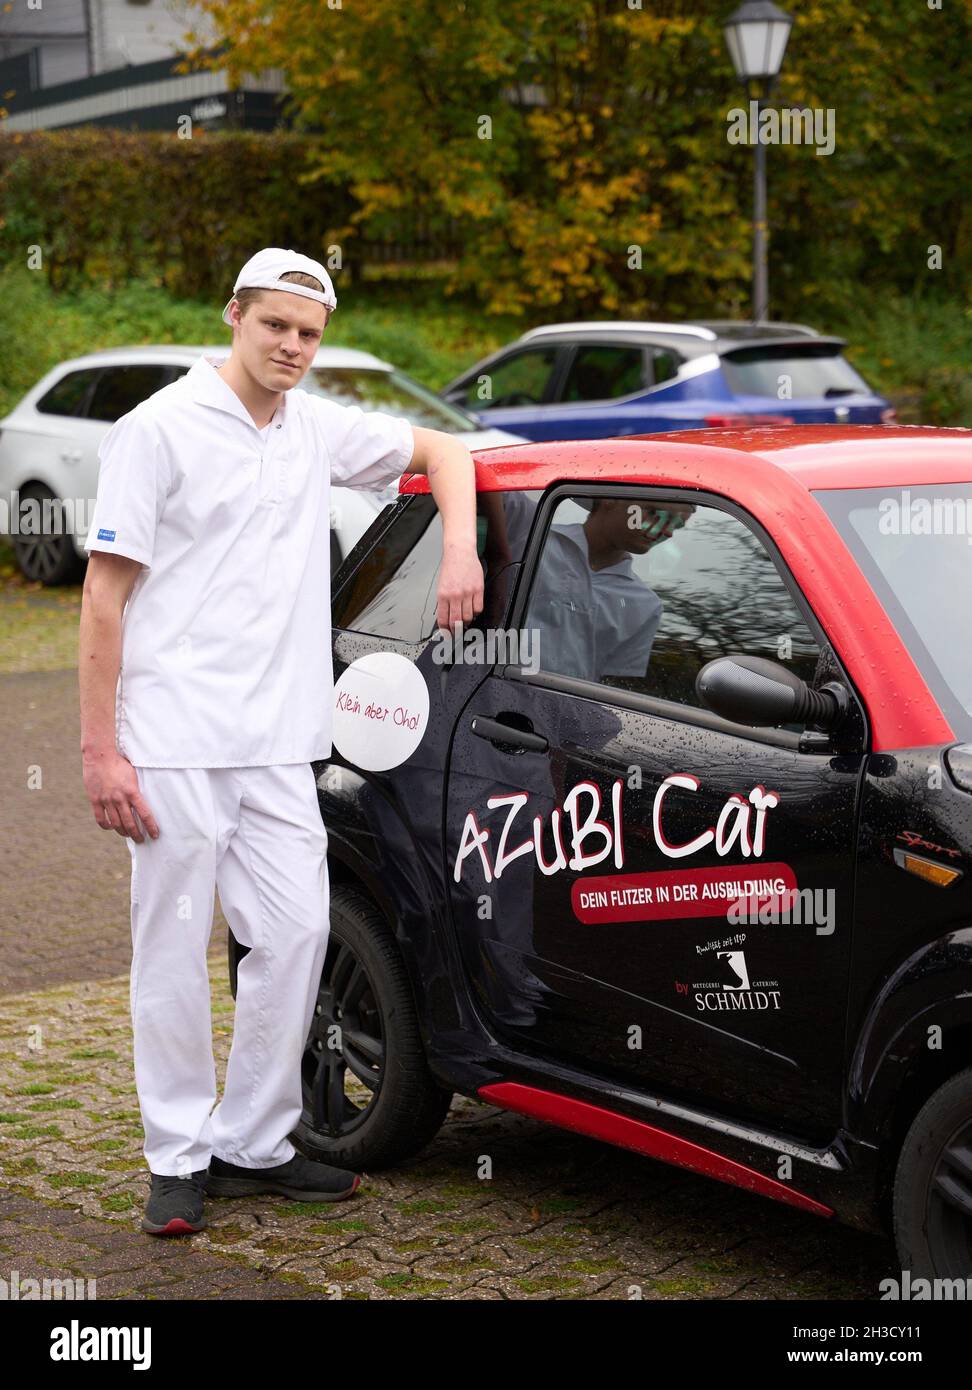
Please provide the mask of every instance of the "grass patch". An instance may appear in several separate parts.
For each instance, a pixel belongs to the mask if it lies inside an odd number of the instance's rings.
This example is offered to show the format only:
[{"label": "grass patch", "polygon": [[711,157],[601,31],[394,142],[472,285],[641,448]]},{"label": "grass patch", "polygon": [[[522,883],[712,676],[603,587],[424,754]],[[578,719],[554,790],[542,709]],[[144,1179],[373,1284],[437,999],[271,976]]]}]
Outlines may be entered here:
[{"label": "grass patch", "polygon": [[689,1276],[681,1278],[664,1280],[650,1280],[646,1281],[652,1293],[659,1295],[686,1295],[692,1297],[701,1297],[710,1291],[714,1286],[711,1280]]},{"label": "grass patch", "polygon": [[409,1274],[402,1273],[381,1276],[375,1282],[378,1287],[390,1292],[406,1293],[424,1295],[435,1293],[450,1288],[449,1280],[424,1278]]},{"label": "grass patch", "polygon": [[137,1203],[133,1194],[119,1193],[101,1199],[102,1209],[108,1212],[121,1212],[130,1210]]},{"label": "grass patch", "polygon": [[582,1286],[580,1282],[575,1279],[566,1279],[559,1275],[547,1275],[536,1279],[522,1278],[516,1280],[517,1286],[527,1293],[571,1293],[579,1290]]},{"label": "grass patch", "polygon": [[37,1159],[29,1155],[19,1159],[3,1160],[2,1169],[5,1175],[20,1176],[38,1172],[40,1167]]},{"label": "grass patch", "polygon": [[309,1231],[314,1234],[332,1234],[353,1233],[376,1234],[374,1226],[360,1219],[352,1220],[338,1220],[318,1223],[310,1227]]},{"label": "grass patch", "polygon": [[494,1223],[484,1217],[477,1217],[435,1223],[435,1231],[448,1235],[457,1234],[475,1233],[492,1227]]},{"label": "grass patch", "polygon": [[[293,1216],[318,1215],[326,1213],[333,1210],[333,1203],[324,1201],[313,1201],[285,1202],[273,1208],[276,1215]],[[333,1226],[328,1222],[329,1229],[334,1229],[338,1223]]]},{"label": "grass patch", "polygon": [[103,1183],[107,1180],[104,1174],[100,1173],[80,1172],[65,1173],[49,1175],[48,1180],[54,1188],[84,1188],[93,1187]]}]

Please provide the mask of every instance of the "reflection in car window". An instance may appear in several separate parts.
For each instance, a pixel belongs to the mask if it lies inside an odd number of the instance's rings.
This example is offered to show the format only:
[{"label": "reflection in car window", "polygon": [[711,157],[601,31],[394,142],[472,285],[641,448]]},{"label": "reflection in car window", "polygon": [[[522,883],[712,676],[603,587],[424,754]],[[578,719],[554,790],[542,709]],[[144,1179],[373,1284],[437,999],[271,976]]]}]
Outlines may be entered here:
[{"label": "reflection in car window", "polygon": [[164,385],[168,379],[169,372],[166,367],[149,364],[134,364],[129,366],[113,367],[104,370],[95,387],[88,411],[89,419],[114,422]]},{"label": "reflection in car window", "polygon": [[562,399],[567,402],[607,400],[633,394],[644,386],[643,356],[641,348],[630,348],[606,345],[588,345],[578,349],[566,381]]},{"label": "reflection in car window", "polygon": [[310,369],[300,387],[344,405],[356,405],[366,411],[382,411],[406,418],[413,425],[456,433],[470,432],[480,428],[479,423],[459,409],[447,403],[409,378],[395,371],[385,371],[372,368],[323,366]]},{"label": "reflection in car window", "polygon": [[[442,521],[432,496],[418,493],[404,504],[397,518],[333,597],[332,626],[418,645],[436,632],[438,579],[442,555]],[[477,498],[477,550],[486,581],[512,562],[511,546],[521,546],[525,536],[511,535],[506,525],[502,494],[483,492]]]},{"label": "reflection in car window", "polygon": [[36,409],[42,413],[66,416],[84,416],[83,404],[92,381],[97,374],[97,369],[86,369],[68,373],[46,392],[37,404]]},{"label": "reflection in car window", "polygon": [[536,630],[540,670],[592,681],[699,708],[694,679],[706,661],[731,652],[777,660],[808,682],[814,678],[820,650],[764,546],[744,524],[719,509],[680,501],[580,498],[563,500],[555,510],[532,585],[523,626]]}]

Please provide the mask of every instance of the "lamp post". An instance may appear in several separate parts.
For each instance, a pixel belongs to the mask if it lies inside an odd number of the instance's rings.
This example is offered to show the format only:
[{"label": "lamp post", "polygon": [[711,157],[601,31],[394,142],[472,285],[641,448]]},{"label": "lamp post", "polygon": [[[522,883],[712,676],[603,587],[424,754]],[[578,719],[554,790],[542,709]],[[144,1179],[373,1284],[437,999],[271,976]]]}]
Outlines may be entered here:
[{"label": "lamp post", "polygon": [[752,321],[757,324],[765,319],[768,311],[766,168],[765,146],[759,139],[761,101],[767,98],[781,66],[793,18],[768,0],[747,0],[731,14],[724,27],[725,40],[737,77],[746,84],[756,83],[756,99],[751,105],[751,114],[755,116],[755,131],[751,127],[750,138],[754,139],[753,253]]}]

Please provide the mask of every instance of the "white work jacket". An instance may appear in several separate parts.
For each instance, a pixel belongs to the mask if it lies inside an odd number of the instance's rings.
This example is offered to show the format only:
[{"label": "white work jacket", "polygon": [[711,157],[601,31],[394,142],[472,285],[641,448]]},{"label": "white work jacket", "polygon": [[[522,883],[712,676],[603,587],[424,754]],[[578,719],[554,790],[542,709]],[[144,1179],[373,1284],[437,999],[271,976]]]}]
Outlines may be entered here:
[{"label": "white work jacket", "polygon": [[286,392],[268,431],[262,434],[238,396],[214,368],[223,358],[201,356],[183,377],[159,390],[114,423],[101,442],[97,500],[84,548],[129,556],[143,565],[123,614],[121,667],[116,694],[117,749],[137,767],[236,767],[305,762],[330,756],[333,692],[330,610],[330,484],[379,490],[400,476],[411,460],[415,437],[406,418],[341,405],[296,387]]}]

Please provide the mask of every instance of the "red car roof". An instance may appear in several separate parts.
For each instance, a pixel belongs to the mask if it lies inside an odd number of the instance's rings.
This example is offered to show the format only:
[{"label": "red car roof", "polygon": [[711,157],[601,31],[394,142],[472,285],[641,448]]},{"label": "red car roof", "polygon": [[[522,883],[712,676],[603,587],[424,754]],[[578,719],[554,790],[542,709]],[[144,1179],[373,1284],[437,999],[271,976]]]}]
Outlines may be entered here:
[{"label": "red car roof", "polygon": [[[802,425],[702,430],[569,442],[533,443],[474,451],[478,491],[544,489],[556,482],[623,482],[696,488],[726,497],[750,512],[770,533],[868,707],[874,751],[955,742],[955,734],[847,546],[812,493],[814,489],[885,488],[972,482],[972,430],[907,426],[850,426]],[[399,489],[403,493],[429,492],[427,475],[404,475]]]},{"label": "red car roof", "polygon": [[[478,488],[483,491],[544,488],[557,481],[586,480],[663,483],[702,487],[728,495],[745,507],[748,501],[735,487],[781,470],[808,489],[972,482],[972,430],[917,426],[803,425],[695,430],[570,442],[529,443],[475,451]],[[405,475],[401,492],[428,492],[426,475]]]}]

